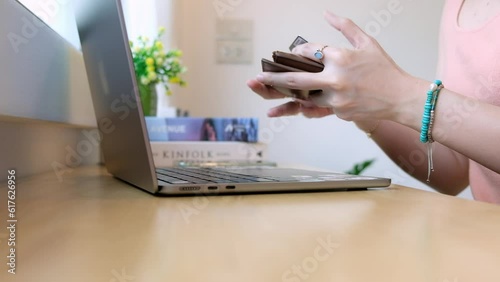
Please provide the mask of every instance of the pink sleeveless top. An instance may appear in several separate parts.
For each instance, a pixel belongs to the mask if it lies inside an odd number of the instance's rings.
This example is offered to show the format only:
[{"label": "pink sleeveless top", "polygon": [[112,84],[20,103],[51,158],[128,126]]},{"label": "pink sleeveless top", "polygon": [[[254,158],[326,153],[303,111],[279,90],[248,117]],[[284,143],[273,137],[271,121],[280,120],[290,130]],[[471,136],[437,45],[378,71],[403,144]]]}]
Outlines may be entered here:
[{"label": "pink sleeveless top", "polygon": [[[439,53],[440,59],[440,69],[437,77],[442,80],[445,87],[455,92],[489,103],[500,106],[500,14],[476,29],[465,29],[458,26],[458,15],[464,0],[447,0],[444,9],[441,26],[440,45]],[[469,171],[470,185],[475,199],[477,200],[500,204],[500,175],[486,168],[471,160],[469,164]],[[487,128],[488,124],[477,124]],[[497,159],[500,160],[500,154]]]}]

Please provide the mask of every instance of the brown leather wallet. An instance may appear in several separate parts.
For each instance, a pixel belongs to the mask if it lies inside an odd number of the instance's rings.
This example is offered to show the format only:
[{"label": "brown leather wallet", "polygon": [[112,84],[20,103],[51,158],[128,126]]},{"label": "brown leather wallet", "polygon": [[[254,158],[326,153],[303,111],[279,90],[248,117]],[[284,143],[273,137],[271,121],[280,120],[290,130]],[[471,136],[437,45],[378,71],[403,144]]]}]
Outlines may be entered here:
[{"label": "brown leather wallet", "polygon": [[324,67],[322,63],[297,55],[290,53],[283,52],[279,51],[273,51],[273,59],[276,63],[292,67],[299,70],[307,72],[319,72],[323,71]]},{"label": "brown leather wallet", "polygon": [[[315,73],[323,71],[324,66],[320,63],[301,56],[290,53],[283,52],[279,51],[273,51],[273,61],[264,58],[261,60],[262,68],[264,72],[313,72]],[[309,90],[289,89],[280,87],[272,86],[277,90],[288,96],[300,99],[306,99],[312,94],[317,94],[322,92],[322,90]]]}]

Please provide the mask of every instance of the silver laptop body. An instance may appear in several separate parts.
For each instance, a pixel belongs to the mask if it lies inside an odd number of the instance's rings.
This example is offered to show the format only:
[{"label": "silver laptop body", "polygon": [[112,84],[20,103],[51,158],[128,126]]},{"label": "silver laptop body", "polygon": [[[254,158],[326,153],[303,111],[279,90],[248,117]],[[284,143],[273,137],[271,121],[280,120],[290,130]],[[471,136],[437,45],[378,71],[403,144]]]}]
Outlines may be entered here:
[{"label": "silver laptop body", "polygon": [[[341,174],[268,167],[223,169],[169,168],[163,171],[155,169],[144,117],[140,103],[139,93],[121,4],[120,0],[77,0],[75,7],[78,29],[95,112],[102,139],[101,144],[107,170],[114,176],[135,186],[154,194],[173,195],[191,195],[278,192],[337,190],[344,190],[375,187],[385,187],[390,185],[390,179],[382,178],[353,176]],[[201,173],[202,177],[192,177],[196,173]]]}]

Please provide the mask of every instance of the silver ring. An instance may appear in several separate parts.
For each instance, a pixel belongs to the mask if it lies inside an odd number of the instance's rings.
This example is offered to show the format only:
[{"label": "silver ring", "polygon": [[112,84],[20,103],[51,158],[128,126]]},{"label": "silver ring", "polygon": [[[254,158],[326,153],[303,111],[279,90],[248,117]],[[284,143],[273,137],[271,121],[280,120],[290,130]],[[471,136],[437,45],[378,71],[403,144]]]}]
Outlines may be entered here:
[{"label": "silver ring", "polygon": [[327,47],[329,46],[327,45],[323,46],[320,50],[319,48],[314,54],[314,57],[319,60],[321,61],[324,57],[323,50]]}]

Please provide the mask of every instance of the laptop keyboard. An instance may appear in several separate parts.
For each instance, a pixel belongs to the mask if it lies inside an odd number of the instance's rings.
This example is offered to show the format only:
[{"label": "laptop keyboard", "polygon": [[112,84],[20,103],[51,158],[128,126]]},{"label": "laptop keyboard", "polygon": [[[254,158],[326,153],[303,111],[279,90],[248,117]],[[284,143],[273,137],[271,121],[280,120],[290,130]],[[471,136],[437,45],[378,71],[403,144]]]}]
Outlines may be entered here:
[{"label": "laptop keyboard", "polygon": [[161,169],[156,169],[158,179],[171,184],[192,184],[215,183],[245,183],[268,182],[278,182],[283,180],[275,178],[266,177],[266,178],[256,176],[234,173],[217,169],[205,168],[163,168]]}]

